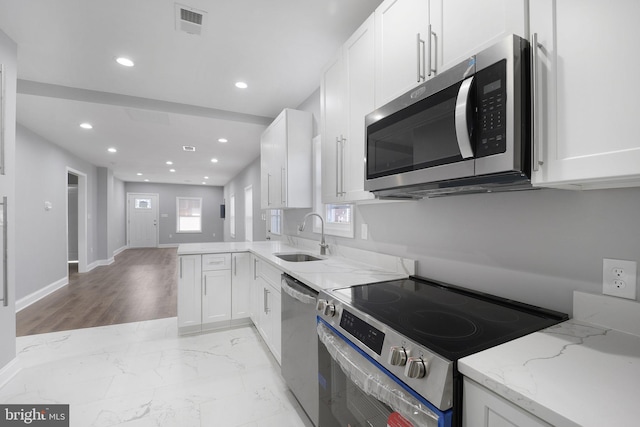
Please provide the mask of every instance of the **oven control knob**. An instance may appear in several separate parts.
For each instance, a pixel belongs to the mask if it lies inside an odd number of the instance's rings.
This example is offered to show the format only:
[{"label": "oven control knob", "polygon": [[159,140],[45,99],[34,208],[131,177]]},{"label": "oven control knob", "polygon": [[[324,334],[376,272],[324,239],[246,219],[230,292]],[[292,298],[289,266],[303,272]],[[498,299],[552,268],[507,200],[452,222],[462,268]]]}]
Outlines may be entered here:
[{"label": "oven control knob", "polygon": [[331,317],[335,316],[336,312],[336,310],[335,305],[327,302],[327,303],[324,308],[323,312],[325,316]]},{"label": "oven control knob", "polygon": [[404,366],[410,353],[409,351],[403,347],[399,346],[391,346],[388,359],[388,363],[393,366]]},{"label": "oven control knob", "polygon": [[320,312],[324,312],[325,308],[328,303],[328,301],[327,300],[319,299],[318,298],[316,306],[316,310]]},{"label": "oven control knob", "polygon": [[425,376],[427,372],[428,363],[420,357],[408,357],[407,362],[405,369],[405,376],[412,378],[421,378]]}]

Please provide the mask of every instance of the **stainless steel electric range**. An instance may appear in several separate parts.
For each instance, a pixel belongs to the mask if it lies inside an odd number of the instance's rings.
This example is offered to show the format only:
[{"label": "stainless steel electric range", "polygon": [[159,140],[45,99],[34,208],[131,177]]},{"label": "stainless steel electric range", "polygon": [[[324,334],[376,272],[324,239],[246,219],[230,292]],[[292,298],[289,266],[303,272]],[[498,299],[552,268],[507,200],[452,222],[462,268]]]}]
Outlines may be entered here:
[{"label": "stainless steel electric range", "polygon": [[329,290],[321,292],[317,302],[318,318],[318,378],[320,397],[320,427],[348,426],[433,427],[460,427],[462,418],[462,378],[457,369],[457,361],[461,358],[566,320],[568,315],[418,277]]}]

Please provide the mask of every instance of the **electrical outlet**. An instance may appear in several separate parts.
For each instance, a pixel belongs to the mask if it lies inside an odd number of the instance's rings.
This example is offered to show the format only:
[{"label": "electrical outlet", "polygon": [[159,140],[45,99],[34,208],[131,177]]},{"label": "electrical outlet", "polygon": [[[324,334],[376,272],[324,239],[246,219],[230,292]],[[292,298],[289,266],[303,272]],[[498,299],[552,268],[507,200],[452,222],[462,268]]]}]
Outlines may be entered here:
[{"label": "electrical outlet", "polygon": [[637,264],[635,261],[608,259],[603,259],[603,294],[635,300],[636,298],[636,284]]}]

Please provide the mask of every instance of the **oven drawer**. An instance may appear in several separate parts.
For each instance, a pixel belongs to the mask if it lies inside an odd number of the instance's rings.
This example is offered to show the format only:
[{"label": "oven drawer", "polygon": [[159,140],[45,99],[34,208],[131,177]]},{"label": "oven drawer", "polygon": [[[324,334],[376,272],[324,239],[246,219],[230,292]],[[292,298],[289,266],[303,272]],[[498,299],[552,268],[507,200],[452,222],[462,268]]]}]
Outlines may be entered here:
[{"label": "oven drawer", "polygon": [[402,425],[402,421],[406,420],[414,426],[431,427],[451,427],[452,410],[440,411],[395,377],[382,370],[377,364],[357,350],[328,324],[319,318],[317,330],[319,340],[318,353],[318,375],[320,398],[320,420],[319,427],[338,425],[385,427],[389,425]]}]

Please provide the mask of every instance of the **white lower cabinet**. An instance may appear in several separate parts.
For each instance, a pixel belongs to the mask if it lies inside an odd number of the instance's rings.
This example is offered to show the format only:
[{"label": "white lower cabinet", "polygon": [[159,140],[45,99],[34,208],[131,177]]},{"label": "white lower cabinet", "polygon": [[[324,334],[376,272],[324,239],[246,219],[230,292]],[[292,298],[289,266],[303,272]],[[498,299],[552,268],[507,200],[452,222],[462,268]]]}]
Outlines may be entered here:
[{"label": "white lower cabinet", "polygon": [[178,329],[180,334],[196,333],[203,331],[223,328],[237,324],[248,323],[250,297],[249,292],[251,284],[250,259],[250,253],[187,255],[179,255],[178,300]]},{"label": "white lower cabinet", "polygon": [[278,363],[281,363],[281,291],[280,278],[282,271],[261,259],[257,257],[253,256],[253,283],[251,309],[252,319],[258,331],[274,356]]},{"label": "white lower cabinet", "polygon": [[551,427],[551,425],[508,401],[471,380],[464,378],[463,415],[463,427]]}]

